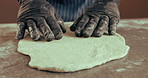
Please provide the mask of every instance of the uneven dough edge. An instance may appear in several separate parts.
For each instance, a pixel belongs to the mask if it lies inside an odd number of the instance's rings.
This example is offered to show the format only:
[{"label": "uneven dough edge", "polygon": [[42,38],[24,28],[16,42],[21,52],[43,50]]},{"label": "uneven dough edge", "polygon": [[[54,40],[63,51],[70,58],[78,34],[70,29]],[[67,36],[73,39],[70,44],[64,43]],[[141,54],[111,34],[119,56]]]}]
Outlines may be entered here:
[{"label": "uneven dough edge", "polygon": [[[108,59],[103,61],[103,62],[99,64],[100,63],[94,63],[89,66],[89,65],[86,66],[85,64],[84,66],[82,65],[81,64],[82,68],[81,70],[81,67],[77,68],[74,69],[76,70],[71,70],[71,68],[70,67],[66,67],[69,69],[63,69],[51,67],[49,68],[44,68],[36,66],[31,63],[33,63],[32,60],[29,62],[29,66],[33,67],[31,68],[36,68],[40,70],[47,70],[55,72],[76,72],[74,71],[84,70],[83,66],[84,67],[86,68],[84,69],[89,69],[99,65],[101,65],[105,63],[116,59],[118,59],[123,58],[126,54],[127,56],[128,51],[130,47],[126,45],[124,46],[126,49],[126,50],[124,54],[119,57],[117,56],[110,58],[109,61],[108,60]],[[124,37],[121,36],[120,39],[123,44],[125,44],[125,40]],[[31,56],[32,55],[30,55],[26,53],[27,54],[23,53],[21,54],[23,54]],[[18,48],[18,51],[21,52],[20,48]],[[120,36],[119,34],[118,36]],[[32,58],[31,57],[31,59],[32,59]],[[73,68],[72,67],[72,69],[73,69]]]},{"label": "uneven dough edge", "polygon": [[[80,68],[76,68],[74,69],[76,70],[72,70],[75,68],[68,67],[65,68],[67,69],[61,68],[56,68],[52,67],[44,68],[37,66],[34,65],[32,61],[29,62],[29,66],[32,66],[30,67],[35,68],[39,70],[42,70],[56,72],[75,72],[89,69],[94,68],[94,67],[102,65],[109,62],[123,58],[127,55],[130,48],[129,46],[126,46],[127,50],[126,48],[126,53],[122,55],[119,57],[116,56],[109,59],[104,60],[102,63],[91,63],[91,66],[90,64],[86,65],[82,65],[78,67]],[[85,68],[84,69],[84,67],[85,67]]]},{"label": "uneven dough edge", "polygon": [[[126,45],[124,37],[120,36],[122,35],[116,34],[116,37],[118,37],[118,41],[119,39],[122,44],[120,45],[122,45],[122,49],[126,50],[124,52],[124,53],[119,52],[121,53],[120,56],[116,56],[109,58],[105,60],[100,63],[101,62],[96,62],[96,59],[95,61],[94,59],[95,62],[92,62],[90,66],[90,64],[82,64],[79,66],[75,68],[73,65],[72,67],[70,66],[65,67],[67,68],[63,67],[59,68],[51,67],[45,67],[39,66],[34,64],[33,59],[35,59],[30,56],[33,56],[27,52],[27,51],[31,49],[32,48],[27,49],[29,48],[24,48],[26,46],[22,46],[22,42],[21,44],[22,39],[18,44],[18,46],[17,50],[21,53],[27,55],[29,55],[31,58],[31,61],[29,62],[29,66],[33,68],[35,68],[39,70],[45,70],[55,72],[74,72],[87,69],[93,68],[93,67],[101,65],[110,61],[122,58],[127,55],[130,47]],[[74,33],[72,32],[70,32],[69,27],[70,26],[67,27],[68,33],[71,33],[65,36],[70,36],[68,37],[72,38],[71,35],[74,37]],[[22,41],[27,41],[28,43],[28,39],[26,39]],[[30,38],[29,41],[29,42],[33,42]],[[23,52],[23,48],[25,50],[25,52]],[[29,45],[27,43],[24,45]],[[36,59],[35,61],[37,61]]]},{"label": "uneven dough edge", "polygon": [[68,70],[57,68],[52,67],[50,68],[43,68],[38,66],[34,66],[32,65],[32,61],[29,62],[29,66],[33,68],[35,68],[39,70],[49,71],[54,72],[63,72],[61,73],[66,72],[75,72],[79,71],[86,70],[99,66],[107,63],[112,61],[120,59],[125,57],[128,53],[129,48],[131,47],[127,47],[128,49],[127,48],[127,53],[123,54],[120,58],[118,57],[115,58],[110,60],[111,61],[108,61],[108,60],[101,63],[102,64],[96,63],[94,63],[93,66],[87,66],[89,67],[84,66],[87,68],[83,69],[84,68],[80,69],[71,70],[67,69]]}]

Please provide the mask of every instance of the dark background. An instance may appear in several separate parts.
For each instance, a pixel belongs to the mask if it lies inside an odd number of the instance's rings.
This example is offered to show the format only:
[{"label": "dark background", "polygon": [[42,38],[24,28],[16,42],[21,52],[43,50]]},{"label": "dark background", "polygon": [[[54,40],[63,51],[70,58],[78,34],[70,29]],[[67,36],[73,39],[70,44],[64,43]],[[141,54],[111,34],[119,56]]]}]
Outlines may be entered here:
[{"label": "dark background", "polygon": [[[122,19],[127,18],[148,18],[148,0],[122,0],[120,7],[121,15],[121,17]],[[0,23],[15,23],[16,21],[17,13],[19,8],[19,4],[18,4],[17,0],[0,0]]]}]

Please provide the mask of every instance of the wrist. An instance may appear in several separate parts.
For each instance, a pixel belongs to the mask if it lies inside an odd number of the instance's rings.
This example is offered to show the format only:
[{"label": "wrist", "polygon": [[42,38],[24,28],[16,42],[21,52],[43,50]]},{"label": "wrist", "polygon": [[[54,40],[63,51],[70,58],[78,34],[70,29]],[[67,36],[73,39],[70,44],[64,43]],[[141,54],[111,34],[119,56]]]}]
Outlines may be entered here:
[{"label": "wrist", "polygon": [[84,13],[88,13],[86,14],[91,15],[93,13],[95,13],[93,14],[97,16],[102,15],[108,15],[110,18],[115,17],[119,19],[120,18],[120,14],[117,3],[112,1],[115,1],[113,0],[96,0],[96,2],[92,5],[87,8],[84,12]]},{"label": "wrist", "polygon": [[117,4],[115,5],[119,6],[121,0],[96,0],[96,2],[94,3],[101,5],[111,4],[109,3],[113,4]]},{"label": "wrist", "polygon": [[22,3],[26,3],[34,1],[42,2],[46,2],[46,0],[17,0],[21,6]]}]

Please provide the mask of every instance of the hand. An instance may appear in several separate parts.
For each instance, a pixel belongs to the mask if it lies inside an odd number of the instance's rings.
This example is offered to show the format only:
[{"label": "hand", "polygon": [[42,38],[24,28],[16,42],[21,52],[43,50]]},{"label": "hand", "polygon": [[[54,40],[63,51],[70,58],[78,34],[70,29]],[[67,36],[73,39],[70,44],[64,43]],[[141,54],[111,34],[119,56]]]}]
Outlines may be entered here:
[{"label": "hand", "polygon": [[[18,23],[18,30],[16,35],[16,39],[18,39],[19,40],[24,38],[25,30],[28,29],[30,36],[34,41],[35,39],[35,41],[40,39],[42,34],[47,41],[50,41],[54,39],[61,39],[63,35],[66,31],[66,29],[64,27],[64,22],[61,18],[57,13],[54,7],[47,2],[45,1],[47,0],[24,0],[21,4],[18,15],[18,20],[17,25]],[[41,34],[39,33],[41,32]]]},{"label": "hand", "polygon": [[[75,31],[75,35],[78,37],[91,37],[89,36],[99,37],[101,36],[105,33],[110,35],[114,35],[115,34],[118,22],[119,22],[120,16],[118,8],[118,6],[117,2],[114,2],[114,0],[99,0],[97,1],[92,5],[86,9],[84,13],[77,19],[71,27],[71,31]],[[118,1],[120,0],[116,0]]]}]

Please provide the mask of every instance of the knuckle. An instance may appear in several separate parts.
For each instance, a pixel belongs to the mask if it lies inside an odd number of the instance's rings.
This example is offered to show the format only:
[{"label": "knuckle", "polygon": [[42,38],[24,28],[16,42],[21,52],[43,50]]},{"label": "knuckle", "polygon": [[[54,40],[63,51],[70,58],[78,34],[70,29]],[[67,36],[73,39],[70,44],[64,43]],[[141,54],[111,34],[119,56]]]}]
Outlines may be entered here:
[{"label": "knuckle", "polygon": [[95,24],[89,24],[86,29],[89,30],[93,30],[95,28]]},{"label": "knuckle", "polygon": [[93,21],[95,20],[90,20],[89,24],[90,26],[94,26],[97,25],[98,22]]},{"label": "knuckle", "polygon": [[25,29],[25,23],[23,22],[18,22],[17,24],[18,28],[16,29],[20,30]]},{"label": "knuckle", "polygon": [[22,22],[17,22],[18,25],[24,25],[26,23]]},{"label": "knuckle", "polygon": [[114,21],[118,21],[118,18],[116,17],[112,17],[111,20]]},{"label": "knuckle", "polygon": [[20,27],[21,26],[25,26],[25,23],[23,22],[19,22],[16,24]]},{"label": "knuckle", "polygon": [[34,21],[30,20],[27,21],[27,26],[29,27],[33,27],[35,25]]},{"label": "knuckle", "polygon": [[90,36],[90,33],[86,31],[84,31],[83,34],[83,36]]},{"label": "knuckle", "polygon": [[38,16],[37,21],[43,21],[45,19],[43,17],[39,17]]},{"label": "knuckle", "polygon": [[80,21],[80,22],[84,22],[88,20],[89,17],[85,15],[84,15]]},{"label": "knuckle", "polygon": [[95,29],[97,33],[98,32],[102,32],[108,29],[104,26],[101,26]]},{"label": "knuckle", "polygon": [[45,19],[41,17],[39,17],[38,19],[37,17],[37,22],[39,25],[44,24]]},{"label": "knuckle", "polygon": [[86,22],[86,19],[82,19],[82,21],[81,19],[79,23],[83,23]]},{"label": "knuckle", "polygon": [[104,26],[107,26],[108,24],[109,23],[105,20],[101,20],[100,24]]},{"label": "knuckle", "polygon": [[29,23],[33,23],[34,21],[30,19],[26,22]]},{"label": "knuckle", "polygon": [[106,15],[102,15],[101,18],[108,19],[110,18]]},{"label": "knuckle", "polygon": [[103,21],[103,24],[108,25],[108,22],[107,21]]},{"label": "knuckle", "polygon": [[116,18],[116,17],[112,17],[114,18],[111,18],[110,22],[111,20],[111,23],[115,23],[118,24],[119,23],[119,19]]},{"label": "knuckle", "polygon": [[44,23],[40,23],[39,26],[41,27],[45,27],[45,24]]}]

